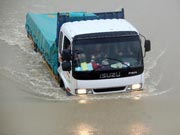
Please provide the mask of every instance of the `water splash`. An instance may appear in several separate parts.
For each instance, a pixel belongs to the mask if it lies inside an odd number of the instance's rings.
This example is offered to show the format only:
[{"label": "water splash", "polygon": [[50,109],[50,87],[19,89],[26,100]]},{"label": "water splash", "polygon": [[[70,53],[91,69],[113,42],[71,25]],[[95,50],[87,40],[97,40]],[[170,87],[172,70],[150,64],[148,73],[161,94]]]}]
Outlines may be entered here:
[{"label": "water splash", "polygon": [[83,99],[83,100],[88,101],[109,100],[116,99],[129,99],[138,100],[142,98],[153,96],[158,96],[166,93],[171,91],[172,89],[173,88],[166,89],[168,90],[159,91],[153,86],[149,86],[142,91],[137,91],[129,92],[104,95],[99,95],[79,96],[66,96],[66,93],[60,88],[59,88],[58,84],[53,85],[52,80],[48,79],[46,80],[44,79],[45,77],[39,74],[39,78],[35,77],[29,73],[19,72],[11,69],[7,67],[2,67],[4,68],[0,68],[0,70],[4,70],[3,71],[2,73],[7,76],[13,76],[13,78],[17,81],[21,82],[22,84],[25,83],[27,88],[28,85],[28,89],[25,89],[26,92],[37,96],[45,100],[54,101],[79,101]]},{"label": "water splash", "polygon": [[[25,28],[24,26],[24,22],[19,19],[12,17],[19,13],[11,13],[3,20],[2,18],[0,21],[1,24],[0,29],[0,40],[5,41],[8,45],[12,46],[16,45],[22,50],[23,54],[19,55],[17,62],[19,65],[24,64],[25,68],[22,70],[18,71],[19,69],[7,67],[0,67],[0,70],[3,70],[3,74],[7,76],[11,76],[15,80],[24,83],[29,88],[25,91],[27,92],[47,100],[58,101],[64,101],[81,100],[83,97],[76,96],[68,97],[65,92],[61,89],[59,87],[55,80],[53,80],[48,71],[44,66],[42,58],[39,54],[34,52],[31,46],[30,47],[31,42],[26,36]],[[163,76],[162,72],[154,78],[153,72],[157,67],[158,63],[162,57],[166,52],[167,49],[164,50],[154,57],[147,57],[147,60],[145,62],[145,78],[146,82],[144,91],[138,92],[134,92],[117,94],[99,95],[88,96],[84,99],[89,100],[101,100],[129,98],[138,100],[144,97],[155,96],[161,95],[166,93],[172,90],[172,88],[167,88],[167,90],[162,90],[158,89],[158,85],[162,80]]]},{"label": "water splash", "polygon": [[157,65],[162,56],[165,54],[167,49],[165,48],[164,50],[159,53],[160,54],[154,57],[156,58],[151,57],[146,60],[145,63],[146,67],[145,65],[145,79],[147,79],[151,77],[151,71],[156,68]]}]

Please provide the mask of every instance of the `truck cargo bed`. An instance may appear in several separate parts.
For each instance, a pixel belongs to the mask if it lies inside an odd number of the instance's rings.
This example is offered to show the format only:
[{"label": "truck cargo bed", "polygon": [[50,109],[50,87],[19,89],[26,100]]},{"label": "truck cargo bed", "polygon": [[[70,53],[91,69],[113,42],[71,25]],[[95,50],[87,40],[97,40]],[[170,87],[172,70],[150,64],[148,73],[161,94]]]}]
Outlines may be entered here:
[{"label": "truck cargo bed", "polygon": [[56,40],[57,22],[57,13],[43,14],[38,14],[28,13],[26,17],[26,28],[27,32],[32,38],[35,44],[38,48],[47,62],[50,66],[55,74],[57,75],[58,61],[58,48],[57,48],[55,40]]}]

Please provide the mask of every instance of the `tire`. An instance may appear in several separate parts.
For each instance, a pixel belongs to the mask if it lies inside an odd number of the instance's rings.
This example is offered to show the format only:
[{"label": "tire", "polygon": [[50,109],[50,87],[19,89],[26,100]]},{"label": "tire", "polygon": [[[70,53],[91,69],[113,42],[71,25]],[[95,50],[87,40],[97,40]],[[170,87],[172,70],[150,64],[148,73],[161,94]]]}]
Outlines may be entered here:
[{"label": "tire", "polygon": [[64,88],[64,84],[63,80],[59,77],[59,84],[61,88]]},{"label": "tire", "polygon": [[73,95],[66,90],[66,95],[69,96],[73,96]]},{"label": "tire", "polygon": [[36,44],[34,42],[34,51],[37,52],[38,52],[38,49]]}]

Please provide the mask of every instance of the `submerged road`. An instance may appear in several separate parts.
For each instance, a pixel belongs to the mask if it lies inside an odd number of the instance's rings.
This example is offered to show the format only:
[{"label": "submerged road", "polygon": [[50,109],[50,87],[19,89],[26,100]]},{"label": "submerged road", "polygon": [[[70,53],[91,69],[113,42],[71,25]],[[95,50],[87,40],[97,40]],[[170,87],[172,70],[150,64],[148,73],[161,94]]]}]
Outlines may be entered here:
[{"label": "submerged road", "polygon": [[[94,1],[78,0],[74,1],[58,0],[49,1],[43,0],[36,1],[36,0],[29,1],[19,0],[0,0],[0,135],[172,135],[180,135],[180,126],[180,109],[179,105],[180,101],[180,92],[179,88],[180,80],[180,75],[179,71],[180,63],[179,59],[180,41],[179,35],[180,27],[180,2],[177,0],[153,0],[149,1],[145,0],[133,1],[118,0]],[[40,55],[34,52],[31,46],[31,43],[27,37],[24,26],[26,13],[29,12],[44,13],[62,11],[88,11],[92,12],[103,11],[111,11],[120,9],[121,7],[125,7],[125,18],[129,21],[143,34],[151,40],[152,44],[152,50],[145,58],[145,87],[144,91],[139,91],[135,92],[105,95],[79,96],[67,97],[64,91],[61,90],[55,80],[52,79]]]}]

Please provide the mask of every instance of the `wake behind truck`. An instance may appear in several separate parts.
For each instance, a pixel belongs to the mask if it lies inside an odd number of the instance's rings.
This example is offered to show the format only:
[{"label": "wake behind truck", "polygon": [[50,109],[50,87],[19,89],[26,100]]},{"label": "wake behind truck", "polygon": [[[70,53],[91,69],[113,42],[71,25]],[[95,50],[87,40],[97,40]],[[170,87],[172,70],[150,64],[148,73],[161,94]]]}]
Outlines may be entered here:
[{"label": "wake behind truck", "polygon": [[101,94],[143,89],[144,81],[144,65],[143,58],[146,52],[151,50],[150,40],[148,40],[137,31],[135,27],[130,24],[124,17],[124,8],[120,11],[114,12],[86,13],[88,12],[72,12],[54,13],[40,14],[28,13],[26,17],[26,25],[25,25],[28,37],[33,41],[35,50],[40,52],[47,63],[51,70],[58,80],[60,84],[67,92],[73,95],[86,94]]}]

